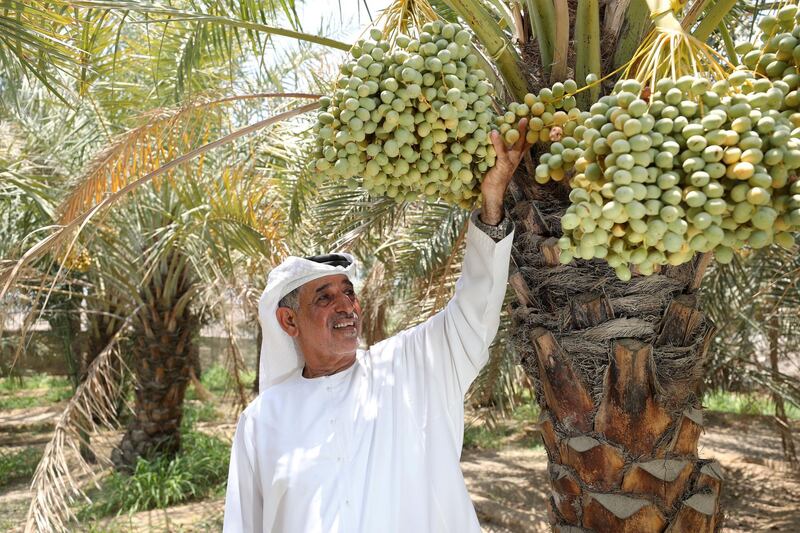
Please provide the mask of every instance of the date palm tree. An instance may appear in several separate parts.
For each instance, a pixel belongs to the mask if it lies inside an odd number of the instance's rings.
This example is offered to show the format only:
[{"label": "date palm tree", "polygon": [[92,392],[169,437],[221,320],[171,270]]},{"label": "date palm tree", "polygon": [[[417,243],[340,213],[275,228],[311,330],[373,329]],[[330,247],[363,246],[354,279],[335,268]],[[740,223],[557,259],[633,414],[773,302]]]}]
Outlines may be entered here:
[{"label": "date palm tree", "polygon": [[[722,480],[719,465],[698,456],[697,442],[703,426],[699,389],[708,348],[716,328],[700,309],[698,290],[711,257],[703,254],[688,264],[620,282],[604,262],[577,260],[565,265],[559,263],[556,242],[561,233],[560,218],[568,204],[568,189],[558,185],[532,187],[530,178],[516,179],[508,206],[517,228],[513,255],[516,268],[509,278],[516,298],[512,313],[512,342],[535,389],[542,414],[539,423],[548,458],[550,482],[549,515],[554,531],[713,531],[721,525],[720,493]],[[603,8],[595,1],[530,1],[505,14],[522,46],[521,55],[499,64],[501,75],[516,68],[528,87],[508,83],[513,95],[563,79],[571,70],[580,87],[590,72],[601,76],[617,69],[629,60],[651,25],[652,2],[612,2]],[[719,26],[733,2],[706,12],[698,28],[693,23],[702,12],[697,2],[682,22],[703,39]],[[447,3],[469,22],[477,34],[503,35],[498,24],[488,24],[480,7],[455,0]],[[515,51],[495,46],[490,51],[500,50],[499,59]],[[598,86],[588,98],[597,98]]]},{"label": "date palm tree", "polygon": [[[120,379],[128,367],[136,378],[135,415],[113,457],[119,468],[129,468],[139,456],[174,453],[179,448],[183,397],[192,365],[197,356],[198,311],[213,306],[231,287],[242,288],[240,277],[245,260],[252,271],[264,271],[282,249],[279,239],[282,226],[270,204],[265,181],[279,171],[285,152],[265,150],[267,171],[256,171],[249,163],[254,145],[227,143],[228,152],[207,155],[197,165],[177,167],[155,185],[160,194],[145,191],[139,194],[130,214],[107,218],[75,241],[70,234],[63,246],[41,251],[44,262],[57,257],[57,266],[75,268],[74,256],[85,256],[92,281],[83,311],[91,312],[83,372],[85,379],[62,416],[34,481],[37,488],[27,527],[64,529],[62,518],[72,513],[64,497],[73,487],[63,452],[68,442],[84,447],[93,428],[113,424]],[[53,77],[43,99],[25,99],[33,89],[20,72],[9,71],[3,99],[5,114],[24,127],[36,121],[57,122],[59,103],[75,95],[71,90],[77,86],[83,99],[72,100],[73,110],[64,121],[79,132],[41,140],[42,154],[52,154],[61,175],[75,175],[73,194],[48,213],[52,222],[70,224],[73,211],[96,199],[104,183],[116,190],[140,169],[156,169],[177,150],[190,151],[209,137],[260,111],[255,105],[271,98],[281,107],[273,86],[288,69],[275,68],[261,84],[273,93],[216,98],[195,92],[229,88],[241,67],[241,50],[261,50],[272,33],[295,35],[295,30],[274,29],[264,24],[267,11],[240,13],[242,20],[218,13],[235,7],[221,3],[198,15],[188,28],[167,18],[182,15],[169,8],[132,4],[151,16],[163,15],[157,49],[145,38],[151,36],[142,25],[127,25],[121,4],[83,3],[79,9],[71,3],[54,3],[56,8],[76,7],[58,19],[65,43],[74,35],[83,39],[79,52],[91,57],[82,70],[50,71],[47,60],[37,78]],[[11,37],[50,31],[49,21],[27,16],[36,10],[16,2],[4,22],[19,25],[20,32],[0,41],[0,50],[19,58],[21,66],[30,51],[17,45]],[[107,60],[108,50],[120,45],[137,50],[130,61]],[[227,28],[228,46],[208,51],[207,44],[219,38],[220,28]],[[131,354],[123,359],[120,347],[124,337],[131,337]],[[272,15],[283,6],[293,12],[292,3],[274,3]],[[237,48],[233,32],[245,37]],[[201,28],[211,19],[218,24],[211,29]],[[132,122],[130,109],[140,110]],[[60,294],[49,292],[50,302]]]}]

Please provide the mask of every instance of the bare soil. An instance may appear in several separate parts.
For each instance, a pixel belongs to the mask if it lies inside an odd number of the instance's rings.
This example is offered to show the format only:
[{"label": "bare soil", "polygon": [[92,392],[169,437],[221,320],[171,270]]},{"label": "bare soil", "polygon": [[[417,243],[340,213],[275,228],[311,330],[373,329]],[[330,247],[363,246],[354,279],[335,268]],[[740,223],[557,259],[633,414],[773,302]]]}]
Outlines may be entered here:
[{"label": "bare soil", "polygon": [[[727,515],[723,531],[734,533],[769,531],[800,532],[800,472],[789,467],[782,457],[780,440],[769,417],[707,413],[707,431],[701,439],[701,457],[719,459],[725,475],[723,502]],[[546,474],[546,457],[543,448],[526,446],[527,439],[517,442],[511,439],[508,445],[498,450],[465,449],[462,458],[462,469],[485,533],[520,533],[549,531],[546,514],[546,503],[549,490]],[[103,532],[220,531],[224,501],[221,497],[161,510],[138,513],[106,520],[101,523],[76,527],[76,530]],[[49,437],[47,432],[60,411],[58,405],[48,408],[0,412],[0,452],[9,452],[22,446],[43,446]],[[21,531],[30,499],[27,483],[18,483],[0,489],[0,531]],[[219,424],[207,429],[216,433],[232,434],[233,424]],[[794,434],[800,436],[800,424],[795,423]]]},{"label": "bare soil", "polygon": [[[722,464],[725,477],[722,504],[727,514],[722,531],[733,533],[747,533],[759,531],[779,531],[800,533],[800,471],[791,469],[783,459],[780,438],[773,428],[770,417],[706,413],[707,428],[700,441],[700,457],[715,458]],[[551,531],[547,523],[546,504],[549,492],[545,450],[510,447],[497,451],[465,450],[462,457],[462,469],[485,533],[534,533]],[[794,434],[798,435],[800,424],[795,423]]]}]

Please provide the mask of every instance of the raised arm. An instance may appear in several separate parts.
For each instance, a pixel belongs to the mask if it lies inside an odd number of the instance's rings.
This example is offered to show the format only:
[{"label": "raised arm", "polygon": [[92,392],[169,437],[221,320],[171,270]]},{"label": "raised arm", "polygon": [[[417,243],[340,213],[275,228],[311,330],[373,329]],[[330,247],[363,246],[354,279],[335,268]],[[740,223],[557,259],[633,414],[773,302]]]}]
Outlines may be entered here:
[{"label": "raised arm", "polygon": [[[496,164],[486,175],[482,184],[483,204],[479,212],[474,213],[467,233],[466,247],[461,276],[456,285],[455,295],[442,311],[423,324],[402,334],[410,367],[404,370],[416,374],[409,382],[423,384],[428,393],[442,398],[449,404],[457,407],[453,414],[458,413],[466,391],[488,359],[488,348],[495,336],[499,325],[499,318],[506,288],[513,233],[509,221],[504,220],[503,197],[513,174],[529,145],[525,142],[526,120],[520,123],[520,141],[510,148],[506,147],[498,133],[491,133],[497,156]],[[499,229],[504,226],[508,228],[504,231]]]},{"label": "raised arm", "polygon": [[421,335],[426,346],[422,353],[426,359],[424,364],[432,373],[426,377],[433,389],[444,388],[447,397],[461,402],[468,388],[488,359],[488,349],[496,334],[499,325],[501,308],[506,290],[509,261],[513,236],[513,230],[498,242],[480,229],[479,212],[472,215],[466,238],[466,246],[461,275],[456,285],[455,294],[442,311],[420,327],[416,335]]}]

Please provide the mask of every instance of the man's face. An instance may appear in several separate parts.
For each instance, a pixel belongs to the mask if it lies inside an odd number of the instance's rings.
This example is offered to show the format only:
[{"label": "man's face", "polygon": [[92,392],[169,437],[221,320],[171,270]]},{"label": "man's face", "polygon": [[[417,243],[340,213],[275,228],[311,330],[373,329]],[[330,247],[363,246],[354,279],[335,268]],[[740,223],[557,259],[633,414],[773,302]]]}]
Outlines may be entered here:
[{"label": "man's face", "polygon": [[357,349],[361,326],[361,308],[350,280],[343,273],[319,278],[305,284],[300,288],[298,309],[292,318],[288,328],[284,320],[279,319],[289,335],[295,337],[302,352],[308,362],[314,359],[322,361],[326,359],[353,355]]}]

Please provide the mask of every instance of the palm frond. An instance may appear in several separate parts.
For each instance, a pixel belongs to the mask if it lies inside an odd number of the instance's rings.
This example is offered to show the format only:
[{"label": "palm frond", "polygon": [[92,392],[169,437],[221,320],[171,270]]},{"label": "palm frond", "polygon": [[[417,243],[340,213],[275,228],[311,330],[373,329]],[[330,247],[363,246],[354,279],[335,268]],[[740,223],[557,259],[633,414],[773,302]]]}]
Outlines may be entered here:
[{"label": "palm frond", "polygon": [[220,121],[219,108],[225,104],[246,100],[265,98],[305,98],[318,99],[318,95],[299,93],[263,93],[212,99],[200,97],[177,109],[160,109],[152,111],[141,117],[142,125],[131,130],[121,136],[94,159],[83,177],[79,179],[79,184],[59,207],[59,223],[68,223],[80,213],[98,203],[107,195],[115,193],[127,185],[136,176],[157,168],[176,151],[189,149],[206,136],[210,123]]},{"label": "palm frond", "polygon": [[25,76],[31,76],[36,78],[64,103],[69,102],[66,94],[69,90],[60,75],[74,71],[82,58],[82,51],[71,43],[69,37],[64,31],[74,23],[71,17],[60,5],[52,6],[47,2],[36,0],[5,0],[0,13],[0,62],[8,76],[18,80]]},{"label": "palm frond", "polygon": [[[351,45],[332,39],[289,29],[281,28],[258,22],[236,18],[229,16],[188,11],[154,3],[134,1],[70,0],[60,0],[70,5],[90,9],[101,9],[119,11],[128,11],[148,15],[148,23],[163,23],[185,21],[196,23],[207,23],[271,35],[291,38],[305,41],[331,48],[346,51],[350,49]],[[252,13],[247,10],[244,14]]]},{"label": "palm frond", "polygon": [[25,528],[26,533],[37,531],[68,531],[67,522],[74,516],[70,503],[76,498],[86,498],[76,477],[71,459],[76,459],[81,473],[92,475],[94,469],[82,458],[79,448],[82,441],[81,432],[91,434],[102,428],[114,428],[116,424],[116,404],[120,391],[121,377],[125,367],[119,349],[119,341],[125,328],[120,328],[109,344],[98,356],[89,367],[86,378],[79,386],[56,423],[53,434],[45,449],[32,481],[33,498],[29,507]]},{"label": "palm frond", "polygon": [[11,268],[7,268],[0,272],[0,298],[4,297],[10,288],[21,269],[62,245],[67,244],[66,253],[70,250],[73,244],[67,243],[71,236],[78,234],[89,222],[96,215],[122,199],[129,192],[176,167],[192,160],[196,157],[213,149],[231,142],[239,138],[269,126],[275,123],[312,110],[317,108],[319,104],[315,102],[289,110],[235,131],[221,138],[201,146],[169,161],[152,171],[120,188],[115,192],[106,196],[90,209],[78,215],[67,223],[58,227],[50,234],[38,242],[28,250],[22,256]]},{"label": "palm frond", "polygon": [[[716,265],[706,277],[702,294],[704,307],[719,329],[711,348],[711,356],[708,367],[709,384],[713,387],[727,389],[755,388],[780,394],[783,398],[796,404],[800,402],[796,379],[791,378],[790,369],[800,367],[796,354],[799,347],[797,332],[800,327],[800,315],[796,312],[800,302],[800,266],[797,247],[793,250],[784,250],[778,247],[749,251],[738,257],[729,265]],[[771,336],[775,338],[780,356],[780,364],[788,372],[776,372],[765,363]]]}]

